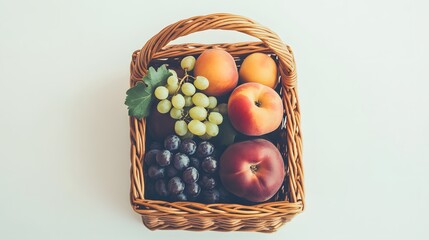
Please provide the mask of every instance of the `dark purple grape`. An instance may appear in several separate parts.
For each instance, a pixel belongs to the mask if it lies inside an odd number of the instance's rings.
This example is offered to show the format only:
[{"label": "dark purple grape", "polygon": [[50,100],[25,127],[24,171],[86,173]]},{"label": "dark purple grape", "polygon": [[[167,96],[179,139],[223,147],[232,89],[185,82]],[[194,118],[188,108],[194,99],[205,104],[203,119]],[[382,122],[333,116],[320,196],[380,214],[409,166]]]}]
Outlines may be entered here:
[{"label": "dark purple grape", "polygon": [[173,160],[173,164],[175,168],[179,171],[182,171],[189,166],[190,162],[190,160],[188,156],[184,154],[180,153],[176,153],[174,156]]},{"label": "dark purple grape", "polygon": [[157,181],[156,179],[155,186],[155,190],[158,195],[162,197],[164,197],[168,196],[168,194],[165,180],[163,179],[158,179]]},{"label": "dark purple grape", "polygon": [[170,165],[166,167],[166,174],[168,178],[172,178],[178,175],[178,171],[173,167],[175,166]]},{"label": "dark purple grape", "polygon": [[205,175],[200,178],[200,184],[202,188],[208,190],[212,189],[216,187],[216,180],[212,177]]},{"label": "dark purple grape", "polygon": [[197,170],[193,167],[189,167],[185,169],[182,175],[182,178],[185,183],[189,184],[193,183],[197,181],[199,177],[199,174]]},{"label": "dark purple grape", "polygon": [[181,193],[172,197],[173,201],[186,201],[188,200],[185,194],[183,193]]},{"label": "dark purple grape", "polygon": [[201,187],[197,184],[199,183],[194,182],[190,184],[186,184],[185,191],[186,195],[192,198],[197,198],[201,191]]},{"label": "dark purple grape", "polygon": [[197,146],[195,142],[191,139],[186,139],[184,140],[183,140],[180,146],[180,152],[181,152],[189,156],[194,154],[196,151]]},{"label": "dark purple grape", "polygon": [[149,165],[154,165],[152,164],[156,163],[156,156],[159,151],[160,150],[154,149],[149,151],[145,154],[145,156],[144,161]]},{"label": "dark purple grape", "polygon": [[165,169],[156,165],[153,165],[149,167],[148,172],[148,176],[152,179],[156,180],[157,179],[163,178],[165,174]]},{"label": "dark purple grape", "polygon": [[172,157],[172,153],[170,151],[166,150],[161,150],[163,151],[159,151],[156,156],[156,161],[158,165],[163,167],[166,166],[170,165],[170,164]]},{"label": "dark purple grape", "polygon": [[208,204],[215,203],[219,202],[220,197],[219,192],[217,189],[213,189],[211,190],[205,190],[201,192],[203,202],[208,203]]},{"label": "dark purple grape", "polygon": [[176,135],[171,135],[167,137],[166,137],[164,141],[164,148],[170,151],[176,151],[178,150],[181,143],[181,142],[180,138]]},{"label": "dark purple grape", "polygon": [[157,149],[158,150],[162,150],[162,144],[158,142],[152,142],[149,148],[149,150]]},{"label": "dark purple grape", "polygon": [[215,157],[210,156],[205,158],[204,158],[201,164],[202,169],[207,173],[211,174],[217,171],[217,167],[218,169],[217,162],[214,158]]},{"label": "dark purple grape", "polygon": [[169,180],[168,185],[168,191],[171,196],[177,195],[183,192],[185,185],[183,181],[178,177],[173,177],[173,178]]},{"label": "dark purple grape", "polygon": [[195,168],[199,171],[201,170],[201,165],[200,160],[194,157],[190,157],[190,166],[194,167]]},{"label": "dark purple grape", "polygon": [[199,157],[206,157],[211,155],[214,151],[214,146],[210,142],[204,141],[199,144],[197,149],[197,153]]}]

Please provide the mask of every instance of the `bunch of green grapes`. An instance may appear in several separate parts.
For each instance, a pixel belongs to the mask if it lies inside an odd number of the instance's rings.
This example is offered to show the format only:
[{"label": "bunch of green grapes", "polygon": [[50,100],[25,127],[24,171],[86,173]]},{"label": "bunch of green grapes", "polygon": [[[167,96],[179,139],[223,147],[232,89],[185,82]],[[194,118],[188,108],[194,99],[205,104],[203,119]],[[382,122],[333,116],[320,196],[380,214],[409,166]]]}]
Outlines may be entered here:
[{"label": "bunch of green grapes", "polygon": [[217,110],[217,101],[216,97],[206,95],[200,91],[207,89],[209,85],[208,79],[202,76],[193,77],[187,73],[193,70],[195,63],[195,59],[192,55],[182,59],[181,66],[185,71],[185,76],[181,79],[178,78],[176,72],[170,69],[172,75],[167,80],[167,85],[155,88],[155,97],[160,100],[157,106],[157,110],[163,114],[169,113],[172,118],[177,120],[175,124],[175,131],[177,135],[187,138],[191,138],[195,135],[203,139],[208,139],[218,135],[219,131],[218,125],[222,123],[223,119],[222,115]]}]

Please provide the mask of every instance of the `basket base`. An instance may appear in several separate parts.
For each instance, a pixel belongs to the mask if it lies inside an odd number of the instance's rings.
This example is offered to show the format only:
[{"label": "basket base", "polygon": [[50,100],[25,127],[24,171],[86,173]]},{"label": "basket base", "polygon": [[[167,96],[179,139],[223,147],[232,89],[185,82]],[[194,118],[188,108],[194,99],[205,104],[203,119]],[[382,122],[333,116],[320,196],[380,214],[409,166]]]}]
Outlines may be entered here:
[{"label": "basket base", "polygon": [[177,230],[200,231],[219,231],[223,232],[236,231],[241,231],[258,232],[269,233],[274,232],[283,225],[291,220],[294,215],[289,215],[285,217],[273,217],[269,219],[254,218],[248,219],[217,218],[205,217],[192,217],[170,216],[165,216],[161,217],[157,216],[149,216],[147,215],[142,217],[143,224],[150,230]]}]

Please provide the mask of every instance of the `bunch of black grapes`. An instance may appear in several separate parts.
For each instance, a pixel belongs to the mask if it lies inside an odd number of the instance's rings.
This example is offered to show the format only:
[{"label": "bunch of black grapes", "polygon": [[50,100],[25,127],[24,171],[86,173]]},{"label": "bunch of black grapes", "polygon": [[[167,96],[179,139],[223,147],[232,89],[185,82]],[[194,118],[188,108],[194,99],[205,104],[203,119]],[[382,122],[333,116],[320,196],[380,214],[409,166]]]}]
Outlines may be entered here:
[{"label": "bunch of black grapes", "polygon": [[224,190],[220,185],[218,174],[218,170],[219,164],[215,156],[215,148],[213,144],[207,141],[203,141],[198,144],[192,139],[181,140],[177,135],[170,135],[164,139],[163,146],[156,142],[152,143],[149,150],[146,154],[144,159],[145,165],[146,189],[149,198],[170,201],[190,201],[208,203],[217,203],[221,201],[225,202],[227,199],[227,195],[224,199]]}]

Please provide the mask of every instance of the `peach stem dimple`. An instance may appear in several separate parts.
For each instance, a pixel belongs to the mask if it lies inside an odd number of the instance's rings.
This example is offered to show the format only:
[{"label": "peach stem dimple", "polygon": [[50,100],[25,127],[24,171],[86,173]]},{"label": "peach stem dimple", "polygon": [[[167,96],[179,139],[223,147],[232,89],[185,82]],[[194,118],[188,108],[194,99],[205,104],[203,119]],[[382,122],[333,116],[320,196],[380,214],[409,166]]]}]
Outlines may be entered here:
[{"label": "peach stem dimple", "polygon": [[250,168],[253,174],[254,173],[255,174],[257,172],[258,168],[258,166],[256,165],[250,165]]}]

